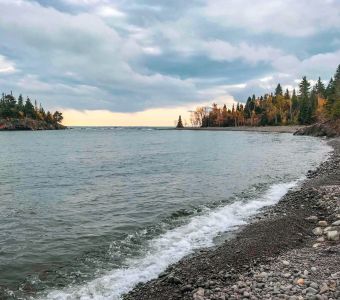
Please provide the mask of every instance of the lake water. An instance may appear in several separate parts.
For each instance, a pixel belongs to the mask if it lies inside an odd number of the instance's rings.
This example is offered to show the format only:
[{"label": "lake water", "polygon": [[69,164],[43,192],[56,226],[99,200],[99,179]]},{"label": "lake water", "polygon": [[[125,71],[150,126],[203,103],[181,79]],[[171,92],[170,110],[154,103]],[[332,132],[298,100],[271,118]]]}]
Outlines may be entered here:
[{"label": "lake water", "polygon": [[162,130],[154,128],[75,128],[67,131],[10,132],[0,132],[0,298],[65,299],[118,299],[121,294],[131,289],[136,283],[154,278],[169,265],[200,248],[212,246],[221,239],[221,234],[232,230],[243,223],[261,207],[274,204],[310,169],[316,167],[327,155],[330,149],[323,140],[309,137],[296,137],[290,134],[242,132],[188,131]]}]

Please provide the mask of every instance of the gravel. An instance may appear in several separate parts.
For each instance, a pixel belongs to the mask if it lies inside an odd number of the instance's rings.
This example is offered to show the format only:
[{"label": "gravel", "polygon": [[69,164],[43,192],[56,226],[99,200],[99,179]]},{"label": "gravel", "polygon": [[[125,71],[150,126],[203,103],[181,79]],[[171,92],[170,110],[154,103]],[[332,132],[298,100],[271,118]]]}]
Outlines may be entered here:
[{"label": "gravel", "polygon": [[340,299],[340,244],[339,240],[340,220],[340,139],[335,139],[330,142],[334,149],[333,155],[316,170],[308,172],[307,179],[298,190],[293,190],[286,194],[277,205],[265,209],[252,219],[250,223],[239,230],[234,236],[219,247],[199,251],[194,255],[185,258],[168,268],[161,277],[139,285],[129,293],[123,296],[123,300],[152,300],[190,299],[201,300],[248,299],[311,299],[330,300]]}]

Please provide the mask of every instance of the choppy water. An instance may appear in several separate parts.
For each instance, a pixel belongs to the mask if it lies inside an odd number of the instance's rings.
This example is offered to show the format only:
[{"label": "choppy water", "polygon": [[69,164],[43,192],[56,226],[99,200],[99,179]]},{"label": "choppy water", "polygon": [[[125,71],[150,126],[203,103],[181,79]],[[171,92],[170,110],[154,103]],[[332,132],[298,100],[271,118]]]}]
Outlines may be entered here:
[{"label": "choppy water", "polygon": [[318,165],[326,156],[330,149],[322,140],[308,137],[295,137],[289,134],[158,130],[147,128],[78,128],[66,131],[0,132],[0,297],[44,299],[115,299],[138,283],[155,277],[170,264],[200,248],[214,245],[221,233],[232,230],[243,223],[261,207],[275,203],[310,169]]}]

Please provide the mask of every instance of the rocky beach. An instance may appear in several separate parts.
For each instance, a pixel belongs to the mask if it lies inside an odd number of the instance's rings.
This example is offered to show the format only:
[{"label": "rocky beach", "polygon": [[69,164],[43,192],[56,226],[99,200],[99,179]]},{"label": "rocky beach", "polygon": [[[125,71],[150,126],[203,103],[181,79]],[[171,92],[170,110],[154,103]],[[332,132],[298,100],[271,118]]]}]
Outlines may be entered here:
[{"label": "rocky beach", "polygon": [[329,141],[334,150],[330,157],[315,170],[308,171],[306,180],[298,187],[288,192],[277,205],[265,208],[246,225],[242,227],[221,245],[214,248],[204,249],[186,258],[171,266],[157,278],[146,283],[137,285],[132,291],[124,296],[123,300],[131,300],[192,299],[197,300],[254,299],[340,299],[340,245],[339,241],[340,219],[340,139],[336,138]]}]

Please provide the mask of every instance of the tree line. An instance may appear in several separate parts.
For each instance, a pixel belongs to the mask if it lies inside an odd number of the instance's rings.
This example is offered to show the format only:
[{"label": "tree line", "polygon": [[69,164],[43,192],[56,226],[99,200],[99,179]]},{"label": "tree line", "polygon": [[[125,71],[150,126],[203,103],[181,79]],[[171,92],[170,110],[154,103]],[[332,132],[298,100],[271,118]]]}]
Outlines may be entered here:
[{"label": "tree line", "polygon": [[210,107],[198,107],[191,114],[190,122],[192,126],[201,127],[217,127],[240,126],[253,126],[311,124],[317,121],[340,118],[340,65],[339,65],[333,78],[331,78],[326,87],[320,77],[314,86],[304,76],[298,86],[298,92],[294,88],[291,92],[287,89],[284,91],[280,83],[276,86],[275,92],[258,97],[254,95],[248,98],[245,104],[238,103],[229,110],[226,106],[220,107],[215,103]]},{"label": "tree line", "polygon": [[47,111],[47,113],[40,103],[38,107],[38,103],[35,100],[34,105],[28,96],[24,102],[23,96],[20,94],[17,100],[12,93],[8,94],[3,93],[0,102],[0,119],[12,119],[10,118],[18,119],[22,119],[27,118],[35,120],[44,121],[50,124],[54,124],[61,123],[63,119],[62,113],[58,111],[53,112]]}]

